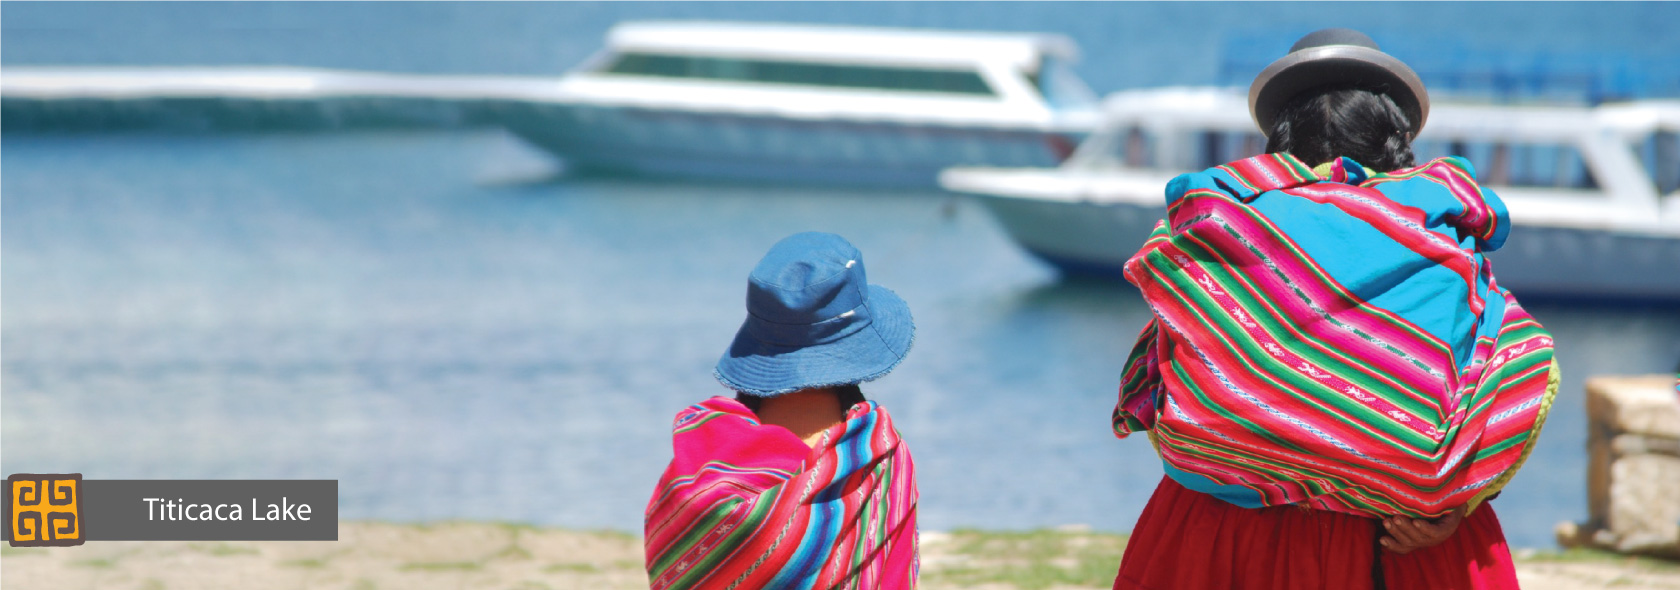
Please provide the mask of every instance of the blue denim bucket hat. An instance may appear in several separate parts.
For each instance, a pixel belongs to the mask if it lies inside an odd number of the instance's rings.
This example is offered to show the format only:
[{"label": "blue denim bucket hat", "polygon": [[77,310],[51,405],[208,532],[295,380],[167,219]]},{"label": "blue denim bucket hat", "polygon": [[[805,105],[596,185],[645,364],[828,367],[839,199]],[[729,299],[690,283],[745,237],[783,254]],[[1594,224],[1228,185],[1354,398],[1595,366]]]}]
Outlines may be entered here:
[{"label": "blue denim bucket hat", "polygon": [[861,253],[842,237],[829,233],[807,232],[790,236],[775,244],[749,275],[746,303],[748,315],[727,352],[720,359],[713,373],[722,384],[745,394],[770,397],[804,389],[860,383],[884,376],[899,364],[912,346],[914,327],[908,305],[889,289],[868,284]]}]

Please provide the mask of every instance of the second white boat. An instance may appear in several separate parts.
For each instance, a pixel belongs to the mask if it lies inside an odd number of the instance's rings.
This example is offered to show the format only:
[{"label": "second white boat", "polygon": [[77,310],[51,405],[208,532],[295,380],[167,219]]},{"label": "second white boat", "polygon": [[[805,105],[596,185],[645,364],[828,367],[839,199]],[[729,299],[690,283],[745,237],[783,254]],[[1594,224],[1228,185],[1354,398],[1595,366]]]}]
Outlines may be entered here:
[{"label": "second white boat", "polygon": [[[1680,299],[1680,101],[1651,101],[1584,108],[1436,104],[1428,125],[1413,146],[1420,160],[1451,154],[1467,156],[1478,168],[1479,180],[1501,196],[1510,211],[1513,229],[1505,247],[1488,255],[1502,283],[1520,295]],[[1068,273],[1117,276],[1163,215],[1164,187],[1172,177],[1262,152],[1265,142],[1249,117],[1244,95],[1232,89],[1171,88],[1115,93],[1104,102],[1105,122],[1063,166],[1052,168],[957,167],[943,172],[940,181],[946,189],[977,196],[1014,240],[1030,253]]]}]

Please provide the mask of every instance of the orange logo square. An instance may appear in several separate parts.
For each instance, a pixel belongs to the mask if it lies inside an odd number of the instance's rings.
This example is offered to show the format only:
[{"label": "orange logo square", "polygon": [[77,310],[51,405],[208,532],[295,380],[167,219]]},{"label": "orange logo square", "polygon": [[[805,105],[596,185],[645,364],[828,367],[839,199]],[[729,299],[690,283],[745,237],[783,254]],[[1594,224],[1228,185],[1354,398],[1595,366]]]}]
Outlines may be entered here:
[{"label": "orange logo square", "polygon": [[83,524],[79,513],[82,475],[78,474],[13,474],[6,480],[5,513],[8,519],[7,529],[11,546],[20,547],[45,546],[71,546],[83,544],[85,540],[82,531]]}]

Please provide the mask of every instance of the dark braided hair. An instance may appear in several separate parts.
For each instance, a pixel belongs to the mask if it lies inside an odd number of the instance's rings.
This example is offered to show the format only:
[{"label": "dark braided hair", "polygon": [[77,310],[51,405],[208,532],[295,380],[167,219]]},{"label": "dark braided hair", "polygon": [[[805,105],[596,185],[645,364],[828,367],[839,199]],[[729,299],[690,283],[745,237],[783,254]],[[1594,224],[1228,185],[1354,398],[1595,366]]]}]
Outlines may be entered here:
[{"label": "dark braided hair", "polygon": [[[832,388],[836,395],[842,414],[846,412],[854,405],[867,400],[857,384],[847,384]],[[735,399],[756,414],[760,409],[764,398],[757,396],[738,392]]]},{"label": "dark braided hair", "polygon": [[1287,152],[1309,165],[1315,166],[1345,156],[1379,172],[1388,172],[1415,165],[1411,149],[1410,120],[1389,96],[1361,88],[1332,86],[1303,93],[1291,99],[1280,110],[1268,134],[1267,153]]}]

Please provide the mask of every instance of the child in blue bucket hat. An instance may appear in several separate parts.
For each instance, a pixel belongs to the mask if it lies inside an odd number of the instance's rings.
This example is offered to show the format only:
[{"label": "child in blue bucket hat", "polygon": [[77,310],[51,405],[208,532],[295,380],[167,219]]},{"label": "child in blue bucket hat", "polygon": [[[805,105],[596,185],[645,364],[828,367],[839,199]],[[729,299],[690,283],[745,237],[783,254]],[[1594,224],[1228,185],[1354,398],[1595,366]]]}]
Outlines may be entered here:
[{"label": "child in blue bucket hat", "polygon": [[748,315],[726,354],[720,360],[714,372],[719,381],[751,400],[765,400],[794,393],[848,386],[882,377],[900,363],[912,344],[914,328],[907,304],[889,289],[867,283],[861,252],[836,234],[809,232],[790,236],[774,246],[749,275],[747,298]]},{"label": "child in blue bucket hat", "polygon": [[885,410],[864,398],[857,384],[884,376],[903,360],[913,341],[914,327],[908,305],[890,290],[868,283],[861,252],[837,234],[806,232],[787,237],[774,245],[748,276],[747,316],[713,374],[737,394],[734,398],[719,396],[685,408],[673,423],[674,456],[644,514],[646,559],[652,589],[732,586],[757,588],[818,587],[914,588],[917,573],[916,524],[917,495],[912,457]]}]

